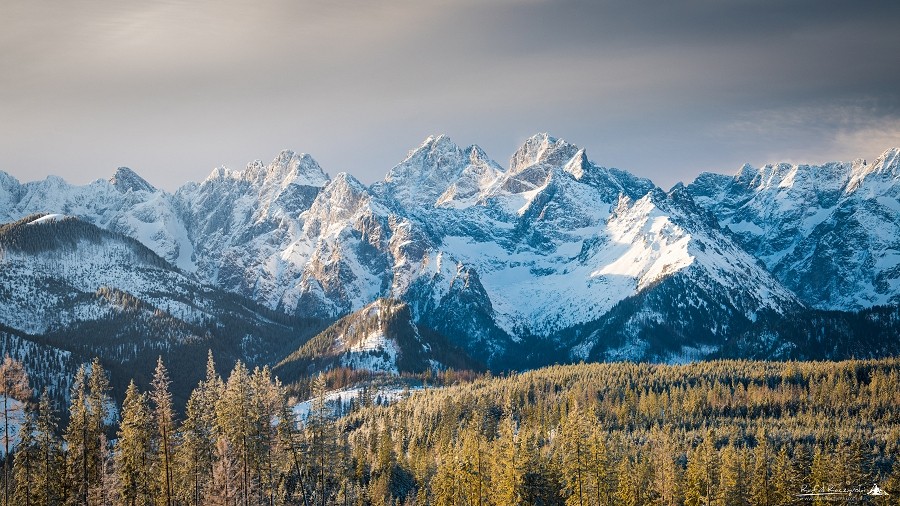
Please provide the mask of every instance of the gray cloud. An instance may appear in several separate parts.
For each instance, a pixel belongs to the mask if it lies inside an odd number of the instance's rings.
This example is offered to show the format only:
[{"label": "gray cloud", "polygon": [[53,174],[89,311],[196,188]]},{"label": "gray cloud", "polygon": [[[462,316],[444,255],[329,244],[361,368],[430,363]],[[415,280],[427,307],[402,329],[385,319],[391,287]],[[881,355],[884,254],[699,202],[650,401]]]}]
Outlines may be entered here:
[{"label": "gray cloud", "polygon": [[529,134],[546,130],[586,147],[594,161],[627,169],[667,186],[704,170],[733,171],[744,162],[869,157],[900,141],[900,69],[895,62],[900,40],[900,4],[895,2],[698,0],[679,2],[528,1],[321,1],[153,0],[137,3],[91,0],[61,3],[48,0],[4,0],[0,10],[0,168],[26,181],[54,172],[76,183],[107,176],[119,165],[130,165],[155,184],[170,190],[189,179],[202,179],[217,164],[239,167],[254,158],[270,159],[281,147],[311,152],[331,174],[346,170],[368,182],[379,178],[427,134],[445,132],[460,144],[478,143],[502,163]]}]

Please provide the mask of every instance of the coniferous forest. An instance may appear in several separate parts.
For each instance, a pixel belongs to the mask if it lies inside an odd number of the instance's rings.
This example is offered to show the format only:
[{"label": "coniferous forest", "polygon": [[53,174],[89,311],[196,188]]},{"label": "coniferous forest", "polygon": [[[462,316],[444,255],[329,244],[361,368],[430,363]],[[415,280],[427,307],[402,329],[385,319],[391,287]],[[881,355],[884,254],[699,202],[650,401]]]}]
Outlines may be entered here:
[{"label": "coniferous forest", "polygon": [[[62,414],[47,394],[33,395],[23,366],[8,358],[2,364],[5,422],[14,418],[12,407],[24,401],[21,436],[4,462],[2,504],[29,505],[322,505],[341,504],[462,505],[757,505],[861,503],[900,505],[900,359],[832,362],[718,361],[676,365],[622,363],[557,366],[502,377],[459,375],[455,384],[436,388],[427,384],[392,405],[382,405],[365,394],[348,407],[326,402],[327,380],[323,374],[308,381],[314,397],[308,415],[298,420],[292,408],[298,400],[265,368],[249,369],[239,362],[225,379],[219,376],[210,353],[206,377],[194,388],[185,406],[173,406],[169,376],[161,359],[146,392],[130,383],[121,406],[112,401],[109,376],[98,360],[81,367],[73,379],[69,405]],[[870,495],[876,486],[890,495]]]}]

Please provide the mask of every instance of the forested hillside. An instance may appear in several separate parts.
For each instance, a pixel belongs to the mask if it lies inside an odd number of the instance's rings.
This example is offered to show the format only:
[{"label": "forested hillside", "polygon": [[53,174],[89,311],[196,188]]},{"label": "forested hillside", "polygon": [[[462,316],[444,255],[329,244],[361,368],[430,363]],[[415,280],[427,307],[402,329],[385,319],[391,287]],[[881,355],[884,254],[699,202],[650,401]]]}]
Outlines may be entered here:
[{"label": "forested hillside", "polygon": [[[79,370],[73,381],[68,427],[61,427],[46,395],[26,420],[27,435],[14,450],[9,490],[14,504],[254,504],[563,505],[620,504],[701,505],[866,503],[897,504],[900,497],[900,361],[788,362],[716,361],[677,366],[625,363],[558,366],[500,378],[484,377],[453,386],[420,390],[391,406],[378,406],[365,396],[339,412],[325,401],[328,386],[323,375],[313,381],[314,400],[307,416],[296,420],[285,390],[266,368],[251,371],[239,363],[226,380],[218,378],[210,355],[206,378],[193,390],[182,421],[173,414],[168,375],[161,360],[147,394],[131,384],[117,418],[108,402],[109,379],[97,361]],[[869,495],[882,489],[891,495]]]}]

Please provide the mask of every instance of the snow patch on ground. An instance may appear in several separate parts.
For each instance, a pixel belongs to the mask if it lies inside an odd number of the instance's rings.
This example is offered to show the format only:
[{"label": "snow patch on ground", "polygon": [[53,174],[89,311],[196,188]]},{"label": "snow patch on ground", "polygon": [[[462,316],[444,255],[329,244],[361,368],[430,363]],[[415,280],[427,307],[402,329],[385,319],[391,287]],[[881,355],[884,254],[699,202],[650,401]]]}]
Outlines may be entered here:
[{"label": "snow patch on ground", "polygon": [[[356,386],[328,392],[323,396],[326,408],[332,417],[338,417],[347,412],[352,404],[358,405],[361,401],[361,396],[366,388],[374,405],[388,405],[398,401],[423,388],[422,387],[391,384],[387,385],[365,387],[361,386]],[[296,420],[302,424],[308,418],[316,399],[309,399],[293,405],[292,410]]]}]

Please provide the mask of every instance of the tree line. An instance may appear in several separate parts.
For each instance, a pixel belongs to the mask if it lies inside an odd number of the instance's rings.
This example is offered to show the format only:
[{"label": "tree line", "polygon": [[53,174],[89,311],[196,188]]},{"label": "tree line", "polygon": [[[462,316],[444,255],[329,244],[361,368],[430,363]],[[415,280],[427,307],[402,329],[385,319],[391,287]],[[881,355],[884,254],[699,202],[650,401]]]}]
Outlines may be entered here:
[{"label": "tree line", "polygon": [[[266,367],[250,370],[239,361],[226,379],[219,377],[210,352],[204,379],[193,389],[180,416],[173,405],[168,374],[161,358],[146,393],[131,382],[120,409],[110,400],[110,381],[98,359],[80,368],[73,379],[66,427],[61,427],[52,402],[45,392],[22,420],[21,437],[4,466],[4,504],[173,505],[467,505],[754,505],[860,503],[900,505],[900,359],[830,362],[713,361],[678,366],[628,363],[557,366],[503,377],[479,376],[453,386],[420,390],[388,407],[362,401],[341,418],[326,401],[326,374],[309,379],[313,408],[299,421],[292,408],[295,401]],[[23,370],[7,359],[2,371],[5,397],[28,396]],[[876,484],[890,496],[867,496]]]},{"label": "tree line", "polygon": [[5,461],[4,486],[7,491],[2,504],[27,505],[229,505],[322,504],[310,466],[302,464],[316,448],[298,429],[279,380],[273,378],[267,367],[250,369],[239,361],[226,379],[219,378],[210,352],[205,376],[188,398],[182,421],[178,424],[170,390],[171,383],[164,362],[159,358],[149,390],[142,393],[132,380],[119,410],[112,401],[109,377],[98,359],[79,368],[73,380],[66,427],[59,427],[59,418],[46,391],[35,405],[27,408],[14,452]]}]

